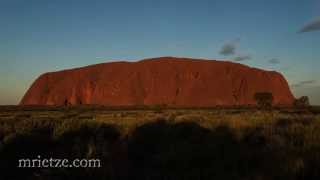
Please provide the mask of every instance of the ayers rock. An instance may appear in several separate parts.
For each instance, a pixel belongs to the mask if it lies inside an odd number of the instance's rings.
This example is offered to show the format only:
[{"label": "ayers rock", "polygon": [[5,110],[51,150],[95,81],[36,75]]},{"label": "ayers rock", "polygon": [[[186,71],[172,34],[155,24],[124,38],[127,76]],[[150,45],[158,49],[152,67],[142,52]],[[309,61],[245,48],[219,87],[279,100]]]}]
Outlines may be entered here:
[{"label": "ayers rock", "polygon": [[66,103],[74,105],[81,104],[90,104],[114,106],[147,105],[157,105],[164,104],[172,106],[187,106],[198,107],[244,105],[255,104],[254,95],[257,92],[271,92],[274,97],[274,105],[292,105],[294,98],[284,77],[278,72],[262,70],[235,63],[222,61],[167,57],[160,58],[148,59],[136,62],[112,62],[56,72],[45,73],[36,80],[24,96],[20,103],[22,105],[63,105]]}]

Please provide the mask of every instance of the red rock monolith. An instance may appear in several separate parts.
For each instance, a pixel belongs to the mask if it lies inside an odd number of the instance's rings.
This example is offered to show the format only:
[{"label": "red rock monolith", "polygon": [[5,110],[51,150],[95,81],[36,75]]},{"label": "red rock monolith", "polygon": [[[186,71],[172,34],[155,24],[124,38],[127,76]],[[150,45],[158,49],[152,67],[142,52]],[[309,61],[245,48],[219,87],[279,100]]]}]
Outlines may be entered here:
[{"label": "red rock monolith", "polygon": [[267,71],[235,63],[224,61],[191,59],[187,58],[162,57],[134,62],[112,62],[56,72],[45,73],[37,79],[26,93],[20,103],[22,105],[62,105],[69,104],[73,105],[84,104],[89,104],[115,106],[146,105],[158,105],[203,107],[218,106],[251,105],[256,103],[254,99],[254,94],[258,92],[271,92],[274,98],[273,105],[292,105],[294,98],[285,79],[280,73],[273,71]]}]

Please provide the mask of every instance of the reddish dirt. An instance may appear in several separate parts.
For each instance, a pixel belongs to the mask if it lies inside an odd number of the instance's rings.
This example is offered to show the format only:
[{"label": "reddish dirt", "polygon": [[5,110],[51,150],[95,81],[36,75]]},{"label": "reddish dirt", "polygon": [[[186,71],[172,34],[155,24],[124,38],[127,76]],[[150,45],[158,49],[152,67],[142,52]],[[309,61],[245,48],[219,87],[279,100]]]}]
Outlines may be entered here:
[{"label": "reddish dirt", "polygon": [[186,106],[201,107],[221,105],[221,106],[244,105],[255,104],[254,95],[257,92],[271,92],[274,97],[274,105],[291,105],[294,99],[287,82],[280,73],[272,71],[266,71],[231,62],[182,58],[164,57],[159,58],[149,59],[136,62],[114,62],[95,65],[63,71],[46,73],[42,75],[34,82],[21,101],[20,105],[63,105],[67,102],[73,105],[80,104],[92,104],[116,106],[143,105],[157,105],[164,104],[174,106]]}]

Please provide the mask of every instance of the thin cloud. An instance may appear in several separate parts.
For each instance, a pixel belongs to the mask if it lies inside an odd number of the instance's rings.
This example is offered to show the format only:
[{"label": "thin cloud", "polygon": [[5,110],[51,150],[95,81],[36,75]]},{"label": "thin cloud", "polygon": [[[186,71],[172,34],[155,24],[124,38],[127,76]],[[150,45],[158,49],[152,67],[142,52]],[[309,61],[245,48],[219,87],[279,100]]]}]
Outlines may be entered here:
[{"label": "thin cloud", "polygon": [[302,28],[299,32],[300,33],[302,33],[314,31],[319,31],[320,29],[320,17],[318,17],[309,22],[303,27]]},{"label": "thin cloud", "polygon": [[237,46],[240,40],[241,39],[235,39],[237,40],[233,40],[232,42],[229,42],[223,45],[219,53],[220,54],[226,56],[234,55],[236,52]]},{"label": "thin cloud", "polygon": [[279,64],[280,62],[280,60],[276,58],[271,58],[273,59],[269,59],[268,62],[271,64]]},{"label": "thin cloud", "polygon": [[249,60],[253,57],[250,55],[241,55],[236,57],[235,56],[234,61],[239,61],[237,62],[242,61]]},{"label": "thin cloud", "polygon": [[225,44],[222,48],[219,53],[222,55],[226,56],[230,55],[234,55],[235,54],[236,46],[235,44],[227,43],[229,44]]},{"label": "thin cloud", "polygon": [[250,54],[246,53],[241,53],[241,51],[239,52],[238,48],[240,41],[240,39],[238,38],[234,40],[223,45],[219,53],[220,54],[226,56],[231,56],[235,57],[233,59],[232,57],[233,61],[238,61],[238,62],[252,59],[252,56]]},{"label": "thin cloud", "polygon": [[301,81],[295,84],[291,85],[293,87],[300,87],[314,84],[318,81],[314,80],[307,80],[305,81]]}]

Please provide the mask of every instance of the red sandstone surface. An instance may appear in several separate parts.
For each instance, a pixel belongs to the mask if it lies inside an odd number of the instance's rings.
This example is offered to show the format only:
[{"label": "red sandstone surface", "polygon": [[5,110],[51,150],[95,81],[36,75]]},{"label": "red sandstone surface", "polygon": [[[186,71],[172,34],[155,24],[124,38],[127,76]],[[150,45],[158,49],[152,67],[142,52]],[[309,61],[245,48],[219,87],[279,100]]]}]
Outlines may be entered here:
[{"label": "red sandstone surface", "polygon": [[134,62],[114,62],[95,65],[63,71],[46,73],[40,76],[32,85],[26,93],[20,103],[22,105],[63,105],[67,102],[73,105],[82,104],[91,104],[117,106],[142,105],[157,105],[164,104],[174,106],[187,106],[198,107],[244,105],[255,104],[254,95],[257,92],[271,92],[274,97],[274,105],[291,105],[294,99],[287,82],[280,73],[272,71],[266,71],[231,62],[211,60],[203,60],[183,58],[162,57]]}]

